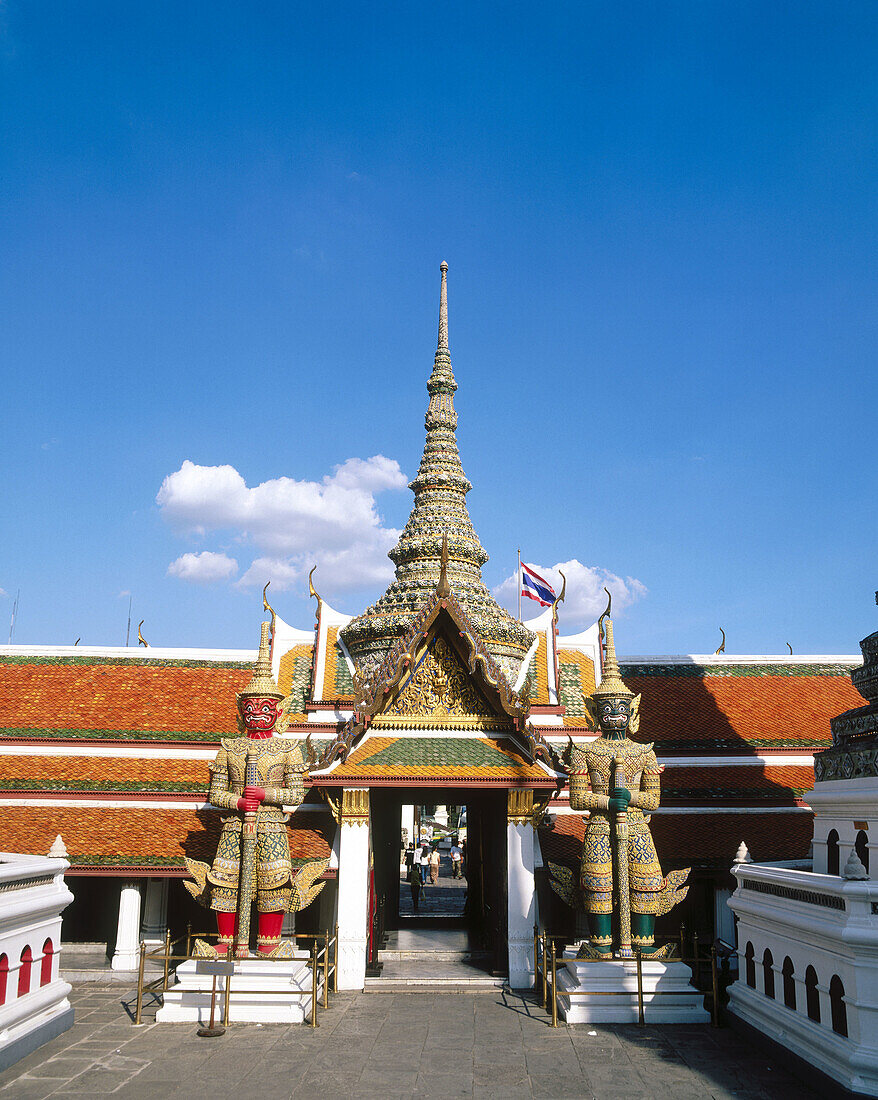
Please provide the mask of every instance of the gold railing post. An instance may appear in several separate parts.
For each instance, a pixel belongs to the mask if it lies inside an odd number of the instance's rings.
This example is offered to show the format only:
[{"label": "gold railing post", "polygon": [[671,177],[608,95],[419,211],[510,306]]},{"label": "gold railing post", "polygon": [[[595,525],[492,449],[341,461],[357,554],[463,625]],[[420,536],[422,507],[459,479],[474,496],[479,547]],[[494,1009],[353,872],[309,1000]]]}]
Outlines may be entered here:
[{"label": "gold railing post", "polygon": [[332,966],[332,993],[338,993],[339,989],[339,925],[337,920],[336,925],[336,949],[333,950],[332,955],[334,962]]},{"label": "gold railing post", "polygon": [[164,967],[163,988],[162,993],[167,992],[168,988],[168,983],[170,963],[171,945],[171,935],[170,926],[166,930],[164,950]]},{"label": "gold railing post", "polygon": [[642,964],[641,950],[637,946],[636,952],[637,991],[638,1003],[638,1024],[644,1027],[645,1021],[643,991]]},{"label": "gold railing post", "polygon": [[191,953],[191,921],[187,923],[187,931],[186,950],[186,954],[188,957]]},{"label": "gold railing post", "polygon": [[141,1023],[144,974],[145,964],[146,946],[145,942],[141,941],[140,946],[140,951],[137,996],[137,1004],[135,1024],[139,1025]]},{"label": "gold railing post", "polygon": [[[223,1024],[229,1027],[230,1005],[230,990],[231,980],[234,964],[233,961],[225,977],[224,999],[223,1018]],[[227,954],[227,961],[231,953],[231,945]]]},{"label": "gold railing post", "polygon": [[549,1009],[549,938],[545,931],[542,935],[542,1006],[548,1013]]},{"label": "gold railing post", "polygon": [[556,1029],[558,1025],[557,1002],[556,975],[556,951],[554,938],[551,941],[551,984],[552,1006],[552,1027]]},{"label": "gold railing post", "polygon": [[538,925],[534,922],[533,935],[533,947],[534,969],[534,990],[537,995],[539,976],[538,953]]},{"label": "gold railing post", "polygon": [[318,998],[317,994],[318,978],[317,980],[318,968],[317,944],[316,937],[312,944],[311,960],[312,976],[312,1028],[318,1027],[317,1015],[318,1013]]},{"label": "gold railing post", "polygon": [[323,1007],[328,1008],[329,986],[329,933],[327,929],[324,934],[324,976]]},{"label": "gold railing post", "polygon": [[686,958],[685,929],[685,924],[681,924],[680,929],[680,951],[681,961],[685,962]]},{"label": "gold railing post", "polygon": [[697,931],[695,931],[692,938],[693,948],[693,955],[694,965],[693,970],[696,986],[700,988],[700,975],[701,967],[699,955],[699,944]]},{"label": "gold railing post", "polygon": [[718,1016],[719,1000],[718,985],[717,962],[717,955],[716,946],[714,943],[711,948],[711,970],[712,990],[713,1000],[711,1018],[712,1027],[719,1027]]}]

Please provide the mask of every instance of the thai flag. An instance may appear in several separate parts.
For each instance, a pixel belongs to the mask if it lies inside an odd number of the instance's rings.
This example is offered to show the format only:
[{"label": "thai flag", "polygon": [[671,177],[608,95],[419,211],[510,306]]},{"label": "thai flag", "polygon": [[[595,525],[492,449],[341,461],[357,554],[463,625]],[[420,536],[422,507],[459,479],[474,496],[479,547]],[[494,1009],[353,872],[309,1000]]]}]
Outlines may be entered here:
[{"label": "thai flag", "polygon": [[521,566],[521,595],[536,601],[543,607],[551,606],[554,602],[555,592],[550,583],[543,578],[531,568],[522,561]]}]

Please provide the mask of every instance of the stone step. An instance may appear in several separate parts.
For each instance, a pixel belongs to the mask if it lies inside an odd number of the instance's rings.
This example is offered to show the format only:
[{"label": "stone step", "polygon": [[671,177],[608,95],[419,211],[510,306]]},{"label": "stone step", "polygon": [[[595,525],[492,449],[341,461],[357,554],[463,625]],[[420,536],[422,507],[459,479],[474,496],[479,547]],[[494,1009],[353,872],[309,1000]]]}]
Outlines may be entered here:
[{"label": "stone step", "polygon": [[413,960],[388,961],[384,964],[380,977],[368,977],[365,982],[365,990],[371,992],[465,992],[498,991],[507,985],[505,977],[493,975],[483,967],[478,967],[460,959],[450,960],[423,957]]},{"label": "stone step", "polygon": [[474,980],[463,982],[452,980],[445,982],[438,980],[420,980],[414,979],[406,981],[367,978],[363,993],[372,994],[407,993],[438,994],[495,994],[504,990],[507,986],[505,979]]},{"label": "stone step", "polygon": [[378,953],[379,961],[385,962],[394,961],[466,962],[477,964],[488,961],[491,957],[489,952],[472,952],[424,948],[414,949],[397,950],[391,949],[380,949]]}]

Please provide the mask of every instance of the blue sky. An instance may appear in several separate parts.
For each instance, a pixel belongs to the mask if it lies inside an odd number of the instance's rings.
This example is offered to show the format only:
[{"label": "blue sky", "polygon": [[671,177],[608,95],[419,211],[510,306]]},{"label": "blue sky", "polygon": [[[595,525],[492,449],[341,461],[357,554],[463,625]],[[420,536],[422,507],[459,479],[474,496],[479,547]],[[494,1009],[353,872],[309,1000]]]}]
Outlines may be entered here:
[{"label": "blue sky", "polygon": [[292,624],[310,625],[306,570],[318,560],[317,586],[336,607],[354,614],[383,590],[384,548],[405,521],[423,441],[424,386],[435,345],[439,260],[448,260],[451,345],[471,517],[490,556],[484,579],[495,588],[514,572],[517,546],[533,564],[581,563],[567,628],[586,626],[597,582],[612,573],[629,594],[616,631],[622,653],[712,652],[724,626],[728,652],[849,652],[878,625],[874,475],[878,64],[874,3],[694,3],[609,5],[394,4],[47,4],[8,0],[0,8],[0,339],[4,383],[0,638],[5,644],[13,596],[21,591],[16,643],[121,644],[129,599],[152,645],[255,646],[262,575],[273,571],[276,610]]}]

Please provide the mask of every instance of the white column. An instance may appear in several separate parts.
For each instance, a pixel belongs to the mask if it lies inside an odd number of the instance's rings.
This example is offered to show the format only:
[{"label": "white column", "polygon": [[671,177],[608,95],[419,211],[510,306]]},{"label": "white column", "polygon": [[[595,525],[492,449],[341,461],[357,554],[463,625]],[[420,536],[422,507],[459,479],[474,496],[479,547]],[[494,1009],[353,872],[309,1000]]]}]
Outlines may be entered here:
[{"label": "white column", "polygon": [[146,881],[143,919],[140,936],[150,946],[163,944],[167,928],[167,907],[169,883],[169,878],[153,878]]},{"label": "white column", "polygon": [[507,824],[507,868],[508,880],[507,899],[509,984],[513,988],[531,988],[534,984],[533,929],[536,917],[536,900],[534,878],[534,831],[531,823],[519,824],[510,820]]},{"label": "white column", "polygon": [[[365,804],[368,808],[368,792],[344,791],[340,829],[338,883],[338,931],[339,943],[338,966],[338,989],[343,990],[360,990],[364,989],[366,964],[369,879],[369,832],[368,809],[362,815],[362,797],[365,793]],[[351,795],[361,797],[359,815],[347,817],[344,809],[352,803]]]},{"label": "white column", "polygon": [[141,907],[142,881],[133,880],[124,882],[121,890],[115,952],[111,965],[113,970],[137,970],[139,959],[139,939]]}]

